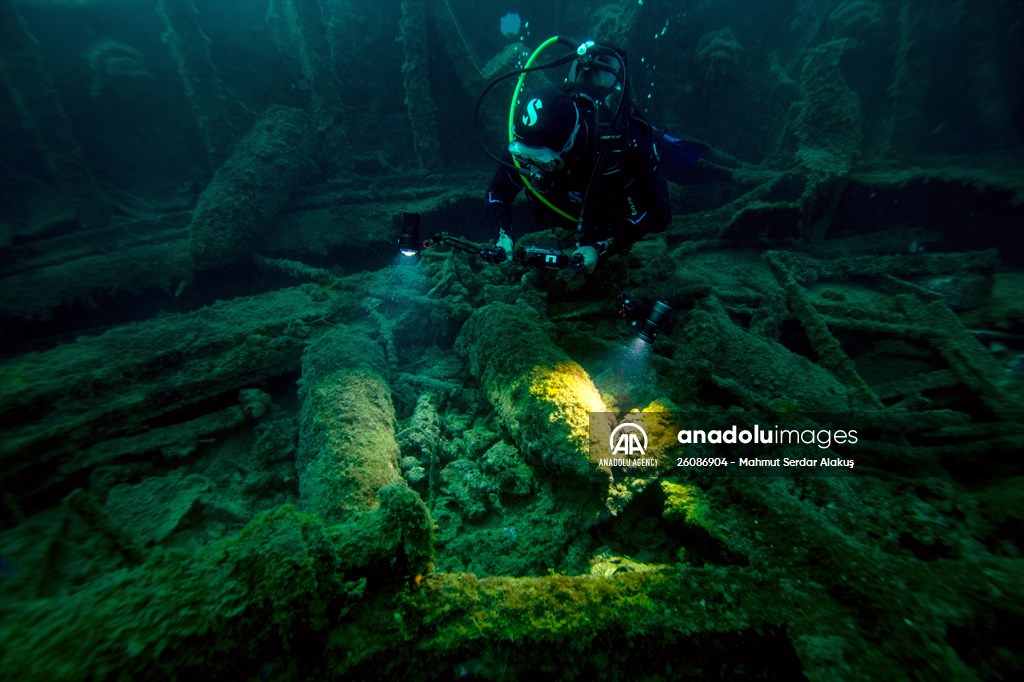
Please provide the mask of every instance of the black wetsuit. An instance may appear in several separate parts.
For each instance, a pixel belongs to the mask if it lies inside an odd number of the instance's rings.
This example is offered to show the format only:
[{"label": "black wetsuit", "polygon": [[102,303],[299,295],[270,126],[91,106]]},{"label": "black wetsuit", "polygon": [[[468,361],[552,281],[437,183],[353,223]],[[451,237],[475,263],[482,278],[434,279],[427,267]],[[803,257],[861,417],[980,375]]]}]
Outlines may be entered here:
[{"label": "black wetsuit", "polygon": [[[560,226],[576,230],[576,240],[580,246],[595,246],[602,259],[629,248],[647,233],[662,231],[670,224],[671,214],[667,183],[661,171],[651,129],[644,121],[635,118],[631,124],[625,150],[610,149],[601,154],[592,148],[560,171],[545,175],[542,187],[532,184],[549,202],[574,218],[571,222],[547,206],[529,191],[527,195],[533,204],[537,221],[543,227]],[[488,217],[512,237],[510,204],[524,187],[522,176],[506,167],[498,167],[487,190]]]}]

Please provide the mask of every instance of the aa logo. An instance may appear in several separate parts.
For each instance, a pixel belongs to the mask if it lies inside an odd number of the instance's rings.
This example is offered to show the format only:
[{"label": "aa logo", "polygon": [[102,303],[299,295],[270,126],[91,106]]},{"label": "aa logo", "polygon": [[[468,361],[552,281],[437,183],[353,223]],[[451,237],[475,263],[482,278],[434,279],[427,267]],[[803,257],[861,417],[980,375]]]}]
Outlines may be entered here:
[{"label": "aa logo", "polygon": [[638,424],[627,422],[618,425],[612,430],[609,440],[612,455],[644,455],[648,444],[648,437],[644,429]]}]

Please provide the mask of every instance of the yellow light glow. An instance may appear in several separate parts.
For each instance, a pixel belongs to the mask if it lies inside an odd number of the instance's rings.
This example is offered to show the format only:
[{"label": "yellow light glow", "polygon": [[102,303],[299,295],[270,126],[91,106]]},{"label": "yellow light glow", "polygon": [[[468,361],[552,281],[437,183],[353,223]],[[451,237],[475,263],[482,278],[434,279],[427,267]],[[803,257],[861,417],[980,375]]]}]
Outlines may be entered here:
[{"label": "yellow light glow", "polygon": [[552,367],[534,369],[530,378],[530,393],[552,406],[550,421],[563,423],[570,429],[570,438],[574,444],[583,449],[587,448],[589,432],[589,416],[591,412],[604,412],[608,409],[586,371],[575,362],[563,361]]}]

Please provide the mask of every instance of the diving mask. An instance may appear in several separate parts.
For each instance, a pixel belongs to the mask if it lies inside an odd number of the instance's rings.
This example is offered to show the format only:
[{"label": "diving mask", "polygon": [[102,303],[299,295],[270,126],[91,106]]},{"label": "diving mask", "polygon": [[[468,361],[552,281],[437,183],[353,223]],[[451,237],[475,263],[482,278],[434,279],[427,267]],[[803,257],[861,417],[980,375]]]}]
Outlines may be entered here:
[{"label": "diving mask", "polygon": [[509,151],[520,166],[541,173],[548,173],[555,172],[563,168],[565,164],[562,154],[546,147],[532,147],[514,140],[509,146]]}]

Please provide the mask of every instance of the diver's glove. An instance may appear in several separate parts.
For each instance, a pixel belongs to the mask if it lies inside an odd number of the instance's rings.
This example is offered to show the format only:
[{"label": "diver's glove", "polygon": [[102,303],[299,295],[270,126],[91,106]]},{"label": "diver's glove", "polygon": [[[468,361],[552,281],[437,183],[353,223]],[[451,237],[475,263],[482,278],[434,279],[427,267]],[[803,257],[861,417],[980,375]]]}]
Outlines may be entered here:
[{"label": "diver's glove", "polygon": [[598,263],[598,252],[596,248],[592,246],[579,246],[573,254],[571,261],[575,263],[582,263],[582,268],[588,274],[592,274],[596,268]]},{"label": "diver's glove", "polygon": [[511,261],[513,257],[513,252],[514,244],[512,238],[504,230],[500,230],[498,239],[496,242],[495,246],[504,250],[506,261]]}]

